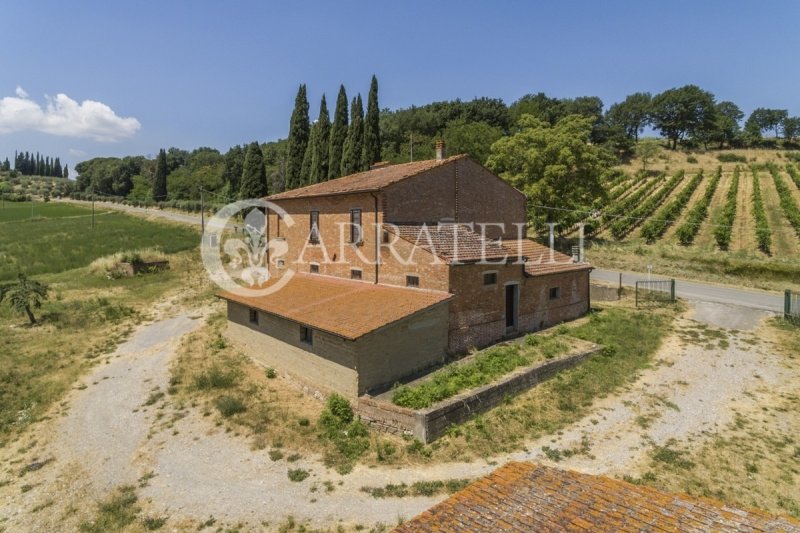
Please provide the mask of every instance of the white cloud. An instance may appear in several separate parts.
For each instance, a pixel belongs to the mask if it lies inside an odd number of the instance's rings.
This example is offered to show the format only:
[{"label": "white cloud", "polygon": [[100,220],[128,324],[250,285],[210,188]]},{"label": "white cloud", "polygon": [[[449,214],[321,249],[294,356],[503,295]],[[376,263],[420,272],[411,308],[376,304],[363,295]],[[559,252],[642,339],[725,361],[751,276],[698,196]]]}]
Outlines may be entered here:
[{"label": "white cloud", "polygon": [[59,136],[89,138],[103,142],[112,142],[133,136],[141,127],[140,121],[132,117],[119,117],[108,105],[92,100],[85,100],[79,103],[61,92],[52,98],[47,96],[45,107],[30,99],[22,87],[18,86],[16,90],[16,96],[8,96],[0,99],[0,134],[31,130]]}]

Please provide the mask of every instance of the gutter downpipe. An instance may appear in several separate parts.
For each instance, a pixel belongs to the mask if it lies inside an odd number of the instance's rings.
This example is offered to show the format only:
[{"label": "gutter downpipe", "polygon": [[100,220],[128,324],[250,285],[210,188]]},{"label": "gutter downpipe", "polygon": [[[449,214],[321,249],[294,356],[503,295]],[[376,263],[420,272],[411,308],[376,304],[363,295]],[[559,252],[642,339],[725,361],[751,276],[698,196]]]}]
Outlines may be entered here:
[{"label": "gutter downpipe", "polygon": [[374,200],[374,213],[375,235],[375,264],[374,268],[375,270],[374,275],[375,279],[374,283],[378,285],[379,279],[379,253],[380,239],[379,233],[380,231],[378,223],[378,197],[374,192],[370,192],[370,194]]}]

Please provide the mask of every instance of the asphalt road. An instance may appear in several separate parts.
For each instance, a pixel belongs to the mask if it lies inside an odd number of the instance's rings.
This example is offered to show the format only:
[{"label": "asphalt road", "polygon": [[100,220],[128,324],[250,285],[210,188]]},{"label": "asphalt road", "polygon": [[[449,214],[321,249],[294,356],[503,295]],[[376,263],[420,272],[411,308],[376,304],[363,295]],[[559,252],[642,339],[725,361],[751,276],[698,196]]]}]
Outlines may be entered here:
[{"label": "asphalt road", "polygon": [[[676,279],[676,295],[681,298],[696,301],[721,303],[771,311],[778,313],[783,313],[784,305],[784,294],[738,288],[686,280]],[[604,282],[619,283],[620,272],[600,269],[595,269],[591,274],[591,279]],[[622,285],[633,287],[637,280],[647,280],[647,274],[627,272],[622,272]],[[656,277],[652,279],[666,279]]]}]

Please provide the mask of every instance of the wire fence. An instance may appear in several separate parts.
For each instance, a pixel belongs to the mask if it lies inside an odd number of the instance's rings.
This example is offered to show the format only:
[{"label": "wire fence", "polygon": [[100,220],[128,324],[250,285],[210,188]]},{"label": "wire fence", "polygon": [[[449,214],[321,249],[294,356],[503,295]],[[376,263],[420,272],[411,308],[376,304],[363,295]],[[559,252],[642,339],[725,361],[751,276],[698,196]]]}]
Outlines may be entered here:
[{"label": "wire fence", "polygon": [[636,294],[636,306],[643,305],[654,305],[666,303],[673,303],[676,301],[675,288],[675,279],[669,280],[640,280],[635,282]]}]

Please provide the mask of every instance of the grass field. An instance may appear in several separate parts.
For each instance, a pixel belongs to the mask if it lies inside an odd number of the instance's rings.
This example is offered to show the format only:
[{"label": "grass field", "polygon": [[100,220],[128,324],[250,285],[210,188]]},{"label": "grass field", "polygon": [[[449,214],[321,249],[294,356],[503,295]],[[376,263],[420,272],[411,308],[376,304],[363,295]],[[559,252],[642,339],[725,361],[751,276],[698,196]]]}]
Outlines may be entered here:
[{"label": "grass field", "polygon": [[[50,285],[50,297],[36,313],[41,324],[30,328],[25,317],[15,313],[5,301],[0,306],[0,447],[37,420],[72,387],[88,367],[102,360],[137,324],[150,316],[152,303],[165,297],[186,297],[204,290],[202,268],[196,254],[199,236],[195,230],[181,226],[153,222],[116,213],[100,217],[94,234],[83,215],[86,209],[60,204],[48,212],[53,217],[0,223],[0,281],[15,277],[19,265],[24,265],[25,273]],[[120,251],[129,251],[145,247],[158,247],[167,253],[172,268],[167,272],[111,280],[87,266],[96,258]]]},{"label": "grass field", "polygon": [[91,210],[81,207],[59,202],[11,202],[7,201],[1,203],[0,212],[0,222],[28,220],[35,218],[56,218],[86,216],[91,216]]},{"label": "grass field", "polygon": [[199,245],[199,234],[192,228],[182,225],[149,221],[117,212],[110,212],[97,215],[94,230],[91,225],[91,211],[82,207],[59,203],[55,204],[37,203],[34,207],[34,211],[43,215],[29,220],[30,204],[8,206],[7,202],[5,210],[0,209],[0,217],[7,216],[6,222],[0,222],[0,281],[12,279],[21,271],[30,276],[60,272],[86,266],[97,258],[117,252],[145,248],[158,248],[167,254],[191,249]]}]

